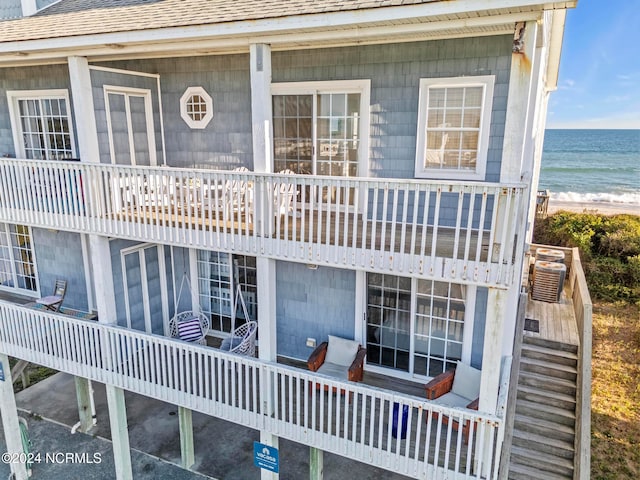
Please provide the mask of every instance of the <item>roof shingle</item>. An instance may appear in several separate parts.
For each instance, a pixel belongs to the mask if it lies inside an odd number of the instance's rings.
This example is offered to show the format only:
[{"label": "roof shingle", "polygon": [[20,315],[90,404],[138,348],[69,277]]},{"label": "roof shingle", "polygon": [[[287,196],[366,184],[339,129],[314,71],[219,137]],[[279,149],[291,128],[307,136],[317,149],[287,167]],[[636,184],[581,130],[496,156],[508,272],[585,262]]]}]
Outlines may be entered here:
[{"label": "roof shingle", "polygon": [[63,0],[31,17],[3,22],[0,31],[0,43],[5,42],[59,38],[73,36],[133,31],[164,28],[222,24],[232,22],[279,18],[298,15],[318,14],[437,2],[442,0],[237,0]]}]

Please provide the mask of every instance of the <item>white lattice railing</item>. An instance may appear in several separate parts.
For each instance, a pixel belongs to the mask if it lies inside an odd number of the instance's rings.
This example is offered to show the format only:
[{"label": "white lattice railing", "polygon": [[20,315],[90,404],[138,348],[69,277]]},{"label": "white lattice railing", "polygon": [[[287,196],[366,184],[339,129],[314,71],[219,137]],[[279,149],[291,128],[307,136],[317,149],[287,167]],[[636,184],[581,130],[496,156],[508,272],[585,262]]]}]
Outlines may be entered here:
[{"label": "white lattice railing", "polygon": [[253,255],[258,255],[307,263],[390,272],[491,286],[509,284],[512,280],[513,265],[524,188],[520,185],[503,185],[484,183],[351,178],[185,169],[162,167],[134,167],[79,163],[0,159],[0,220],[49,228]]},{"label": "white lattice railing", "polygon": [[[496,478],[504,426],[502,418],[469,410],[442,407],[418,398],[351,382],[341,382],[303,370],[226,353],[219,350],[95,322],[81,320],[0,302],[0,350],[8,355],[185,407],[369,464],[420,479],[453,478]],[[468,440],[453,427],[454,421],[469,428]],[[397,406],[397,427],[394,432],[394,406]]]}]

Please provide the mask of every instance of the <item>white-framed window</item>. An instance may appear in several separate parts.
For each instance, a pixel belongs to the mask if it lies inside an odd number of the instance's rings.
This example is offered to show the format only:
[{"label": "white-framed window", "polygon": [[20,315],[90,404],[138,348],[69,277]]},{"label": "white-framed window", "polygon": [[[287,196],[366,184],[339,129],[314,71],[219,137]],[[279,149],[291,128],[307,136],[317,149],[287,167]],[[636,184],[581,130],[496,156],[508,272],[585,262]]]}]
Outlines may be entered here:
[{"label": "white-framed window", "polygon": [[31,232],[29,227],[22,225],[0,223],[0,289],[28,293],[38,292],[37,278],[35,266],[35,262],[31,239]]},{"label": "white-framed window", "polygon": [[420,84],[415,174],[417,178],[457,179],[484,180],[485,176],[495,76],[490,75],[449,78],[422,78]]},{"label": "white-framed window", "polygon": [[180,111],[182,119],[193,129],[204,129],[209,123],[213,117],[213,101],[211,96],[207,93],[203,87],[198,86],[188,87],[180,99]]},{"label": "white-framed window", "polygon": [[11,123],[17,157],[21,158],[45,160],[56,160],[72,158],[76,157],[75,144],[69,108],[69,96],[67,90],[24,90],[22,91],[8,91],[7,96],[10,113]]},{"label": "white-framed window", "polygon": [[367,365],[396,370],[400,376],[408,375],[413,377],[428,378],[454,368],[458,360],[470,363],[473,328],[473,304],[475,300],[475,289],[470,289],[460,284],[382,274],[368,273],[367,278]]}]

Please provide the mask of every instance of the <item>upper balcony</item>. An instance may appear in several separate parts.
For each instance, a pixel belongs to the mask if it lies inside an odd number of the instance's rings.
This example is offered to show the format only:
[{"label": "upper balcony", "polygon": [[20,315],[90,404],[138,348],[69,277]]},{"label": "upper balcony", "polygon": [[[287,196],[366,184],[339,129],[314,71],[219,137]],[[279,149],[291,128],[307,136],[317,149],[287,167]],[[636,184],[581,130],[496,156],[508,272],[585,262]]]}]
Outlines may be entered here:
[{"label": "upper balcony", "polygon": [[514,261],[519,255],[520,211],[526,198],[524,186],[467,182],[331,177],[155,167],[138,167],[66,162],[0,159],[0,221],[99,235],[266,257],[290,261],[372,271],[395,272],[417,277],[501,287],[513,283]]}]

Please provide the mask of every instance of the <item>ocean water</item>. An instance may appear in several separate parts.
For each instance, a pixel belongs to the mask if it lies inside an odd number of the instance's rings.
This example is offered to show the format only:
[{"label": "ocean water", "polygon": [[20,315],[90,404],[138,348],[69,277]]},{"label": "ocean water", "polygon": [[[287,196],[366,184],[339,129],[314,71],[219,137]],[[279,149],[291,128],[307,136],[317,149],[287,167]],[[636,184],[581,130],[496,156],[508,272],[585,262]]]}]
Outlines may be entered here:
[{"label": "ocean water", "polygon": [[539,188],[550,190],[552,199],[579,202],[606,202],[636,205],[640,206],[640,130],[560,130],[548,129],[545,133]]}]

